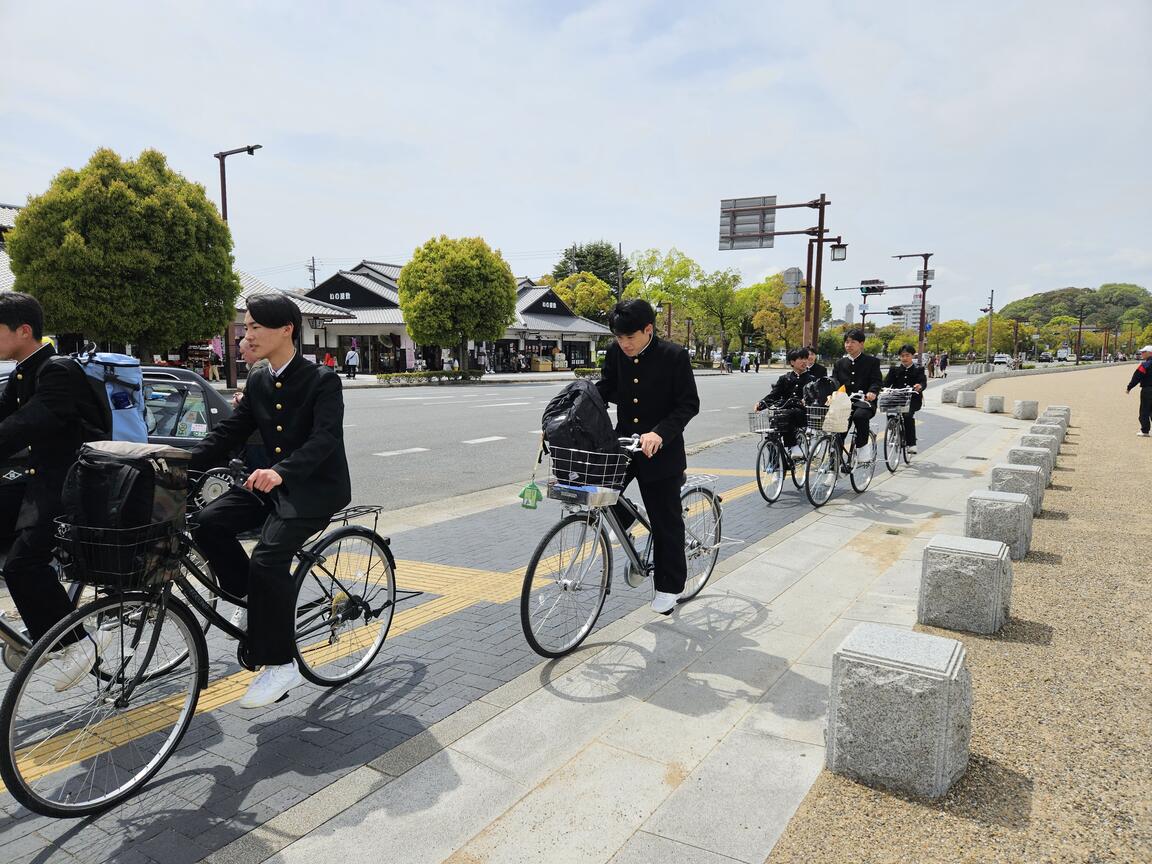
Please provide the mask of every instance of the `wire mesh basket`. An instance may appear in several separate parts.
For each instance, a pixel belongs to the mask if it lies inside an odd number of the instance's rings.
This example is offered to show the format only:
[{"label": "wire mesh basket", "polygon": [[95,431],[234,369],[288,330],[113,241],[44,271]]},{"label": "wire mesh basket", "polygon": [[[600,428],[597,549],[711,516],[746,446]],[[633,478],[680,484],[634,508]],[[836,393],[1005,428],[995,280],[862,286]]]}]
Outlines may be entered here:
[{"label": "wire mesh basket", "polygon": [[779,428],[783,413],[780,409],[770,407],[761,411],[748,414],[749,427],[749,431],[754,432],[765,432],[774,430]]},{"label": "wire mesh basket", "polygon": [[568,503],[592,506],[607,506],[616,502],[626,482],[630,456],[622,452],[607,453],[549,446],[551,476],[547,488],[548,497]]},{"label": "wire mesh basket", "polygon": [[[810,405],[805,407],[808,429],[815,432],[842,433],[847,431],[850,420],[846,417],[838,424],[828,422],[829,406],[814,406]],[[841,428],[832,428],[837,425]]]},{"label": "wire mesh basket", "polygon": [[80,583],[124,590],[148,588],[171,581],[179,571],[182,546],[183,520],[162,522],[127,529],[113,529],[78,525],[57,518],[57,543],[62,553],[68,580]]},{"label": "wire mesh basket", "polygon": [[882,390],[878,398],[879,411],[886,413],[908,413],[910,409],[910,404],[913,391],[906,389],[895,389],[891,390]]}]

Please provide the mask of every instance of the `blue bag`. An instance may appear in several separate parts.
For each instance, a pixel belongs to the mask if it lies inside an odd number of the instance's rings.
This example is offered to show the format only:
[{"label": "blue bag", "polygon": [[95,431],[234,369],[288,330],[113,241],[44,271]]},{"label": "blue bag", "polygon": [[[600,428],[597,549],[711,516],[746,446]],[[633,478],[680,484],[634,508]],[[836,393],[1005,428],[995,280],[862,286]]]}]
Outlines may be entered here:
[{"label": "blue bag", "polygon": [[148,431],[142,390],[143,376],[140,360],[131,356],[116,353],[96,352],[86,352],[75,357],[98,391],[103,390],[106,402],[110,405],[112,422],[111,440],[141,443],[148,443]]}]

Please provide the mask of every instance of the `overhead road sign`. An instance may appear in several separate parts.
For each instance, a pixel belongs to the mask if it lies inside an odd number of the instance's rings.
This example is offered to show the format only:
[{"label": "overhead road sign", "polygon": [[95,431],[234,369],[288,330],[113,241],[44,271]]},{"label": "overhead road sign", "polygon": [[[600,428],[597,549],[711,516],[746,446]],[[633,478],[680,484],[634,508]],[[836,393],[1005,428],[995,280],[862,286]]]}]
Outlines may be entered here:
[{"label": "overhead road sign", "polygon": [[721,205],[719,240],[719,250],[767,248],[773,248],[773,234],[775,230],[775,213],[777,197],[773,195],[741,198],[723,199]]}]

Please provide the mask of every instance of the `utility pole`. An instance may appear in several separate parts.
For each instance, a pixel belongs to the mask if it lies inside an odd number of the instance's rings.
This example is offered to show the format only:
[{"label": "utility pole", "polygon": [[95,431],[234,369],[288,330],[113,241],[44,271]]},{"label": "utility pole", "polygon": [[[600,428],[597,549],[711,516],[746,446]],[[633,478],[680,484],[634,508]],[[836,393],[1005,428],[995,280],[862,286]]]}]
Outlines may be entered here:
[{"label": "utility pole", "polygon": [[622,299],[622,276],[623,268],[622,263],[623,259],[622,252],[622,243],[618,243],[617,281],[617,299],[618,301]]},{"label": "utility pole", "polygon": [[933,251],[926,253],[914,253],[897,255],[893,258],[900,259],[912,257],[919,257],[923,259],[923,267],[921,273],[921,304],[918,334],[918,354],[922,359],[925,351],[926,331],[926,295],[929,279],[935,275],[928,268],[929,259],[934,255]]},{"label": "utility pole", "polygon": [[316,268],[315,257],[312,255],[310,265],[308,265],[306,269],[308,269],[310,273],[311,288],[314,291],[316,287]]},{"label": "utility pole", "polygon": [[987,314],[988,318],[988,323],[986,349],[986,363],[991,365],[992,359],[992,353],[991,349],[993,332],[994,302],[994,290],[992,290],[989,297],[988,306],[979,310]]},{"label": "utility pole", "polygon": [[[257,144],[212,154],[219,160],[221,192],[221,214],[223,221],[227,224],[228,216],[227,205],[225,160],[228,156],[243,153],[253,156],[257,149],[261,149],[262,145]],[[230,388],[235,388],[237,384],[236,358],[233,344],[233,327],[234,313],[229,318],[223,342],[224,356],[226,372],[226,385]]]},{"label": "utility pole", "polygon": [[1077,307],[1078,319],[1078,324],[1076,346],[1076,356],[1075,365],[1079,365],[1081,357],[1081,347],[1083,324],[1085,306],[1082,304]]}]

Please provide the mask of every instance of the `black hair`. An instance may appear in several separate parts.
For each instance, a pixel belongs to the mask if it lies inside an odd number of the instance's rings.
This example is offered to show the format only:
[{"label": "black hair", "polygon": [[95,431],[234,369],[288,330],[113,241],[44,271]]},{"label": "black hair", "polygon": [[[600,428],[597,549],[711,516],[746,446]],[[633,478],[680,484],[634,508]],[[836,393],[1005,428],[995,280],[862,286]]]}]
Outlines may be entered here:
[{"label": "black hair", "polygon": [[247,310],[255,322],[266,328],[279,328],[289,325],[293,326],[293,341],[298,344],[301,338],[302,320],[299,308],[287,295],[279,294],[262,294],[248,298]]},{"label": "black hair", "polygon": [[610,330],[616,335],[628,335],[642,330],[647,326],[655,323],[655,313],[652,307],[647,301],[640,299],[631,299],[618,302],[608,315],[608,322]]},{"label": "black hair", "polygon": [[802,347],[788,351],[786,358],[787,362],[790,363],[800,359],[805,359],[809,354],[808,350]]},{"label": "black hair", "polygon": [[914,346],[910,344],[903,344],[899,349],[897,353],[899,354],[908,353],[915,355],[916,354],[916,350]]},{"label": "black hair", "polygon": [[854,328],[846,331],[844,335],[845,341],[850,339],[862,343],[866,341],[866,334],[862,329]]},{"label": "black hair", "polygon": [[30,295],[18,292],[1,292],[0,297],[0,323],[6,326],[11,330],[15,330],[25,324],[31,327],[33,337],[37,340],[43,339],[43,310],[38,300]]}]

